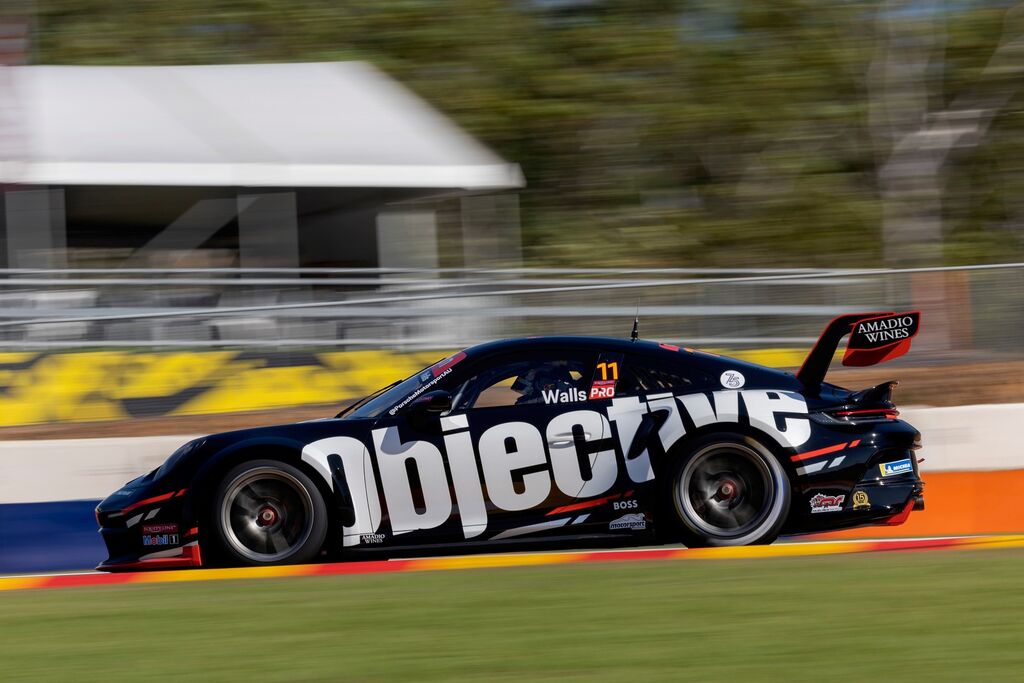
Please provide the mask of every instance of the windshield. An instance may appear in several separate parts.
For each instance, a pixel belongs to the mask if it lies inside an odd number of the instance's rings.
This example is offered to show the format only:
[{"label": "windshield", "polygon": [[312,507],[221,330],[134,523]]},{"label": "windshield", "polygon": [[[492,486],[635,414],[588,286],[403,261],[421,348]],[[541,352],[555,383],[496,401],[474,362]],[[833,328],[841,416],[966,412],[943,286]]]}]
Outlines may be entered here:
[{"label": "windshield", "polygon": [[341,414],[342,419],[355,419],[376,418],[386,414],[393,416],[419,396],[429,390],[452,372],[452,368],[466,356],[465,352],[461,352],[444,359],[370,398],[360,405]]}]

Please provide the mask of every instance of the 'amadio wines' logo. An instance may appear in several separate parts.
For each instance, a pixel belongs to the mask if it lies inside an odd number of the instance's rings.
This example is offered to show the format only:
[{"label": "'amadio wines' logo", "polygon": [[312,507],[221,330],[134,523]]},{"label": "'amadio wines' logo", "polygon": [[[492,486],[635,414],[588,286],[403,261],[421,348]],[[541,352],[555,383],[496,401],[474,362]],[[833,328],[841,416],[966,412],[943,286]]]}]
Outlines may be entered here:
[{"label": "'amadio wines' logo", "polygon": [[872,365],[901,356],[909,350],[911,340],[918,332],[920,320],[920,312],[909,312],[882,316],[858,321],[853,325],[845,355],[842,362],[847,366],[863,366]]}]

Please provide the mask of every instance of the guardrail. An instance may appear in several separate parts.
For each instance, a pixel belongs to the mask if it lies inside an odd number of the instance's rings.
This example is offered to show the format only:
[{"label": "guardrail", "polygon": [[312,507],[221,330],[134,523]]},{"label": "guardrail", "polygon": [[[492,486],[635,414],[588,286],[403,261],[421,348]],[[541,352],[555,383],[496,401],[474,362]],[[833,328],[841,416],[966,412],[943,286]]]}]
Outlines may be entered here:
[{"label": "guardrail", "polygon": [[14,269],[0,272],[0,348],[51,349],[90,347],[187,348],[249,347],[350,349],[372,347],[397,349],[452,348],[499,337],[553,333],[625,336],[635,315],[640,315],[642,335],[669,342],[722,347],[803,346],[813,343],[825,320],[848,311],[911,308],[925,310],[924,345],[929,352],[1014,353],[1024,326],[1024,263],[947,268],[831,270],[799,269],[399,269],[310,268],[302,269]]}]

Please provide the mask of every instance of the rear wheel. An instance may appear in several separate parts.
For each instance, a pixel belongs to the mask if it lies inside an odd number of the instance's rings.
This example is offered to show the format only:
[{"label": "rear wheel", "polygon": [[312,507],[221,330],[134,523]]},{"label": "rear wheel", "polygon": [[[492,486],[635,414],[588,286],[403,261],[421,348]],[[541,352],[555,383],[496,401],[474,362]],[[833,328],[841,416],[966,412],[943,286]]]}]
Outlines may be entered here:
[{"label": "rear wheel", "polygon": [[214,499],[213,521],[224,560],[230,564],[265,565],[309,562],[317,557],[325,540],[328,528],[326,507],[317,487],[304,473],[289,464],[273,460],[257,460],[244,463],[231,470],[221,482]]},{"label": "rear wheel", "polygon": [[718,546],[734,546],[771,543],[777,536],[789,511],[791,488],[789,478],[776,457],[760,441],[738,434],[715,434],[700,439],[674,464],[668,481],[671,487],[669,516],[680,540],[689,547]]}]

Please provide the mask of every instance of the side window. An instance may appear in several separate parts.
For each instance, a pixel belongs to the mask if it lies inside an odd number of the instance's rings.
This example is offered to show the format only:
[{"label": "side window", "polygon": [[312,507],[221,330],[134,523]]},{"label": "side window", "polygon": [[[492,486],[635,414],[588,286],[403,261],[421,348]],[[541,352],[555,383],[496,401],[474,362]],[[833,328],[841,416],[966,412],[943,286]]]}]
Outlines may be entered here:
[{"label": "side window", "polygon": [[454,404],[458,410],[494,407],[581,402],[586,400],[586,390],[593,367],[593,360],[568,353],[526,358],[505,358],[480,371],[464,383],[456,392]]},{"label": "side window", "polygon": [[710,381],[705,374],[693,368],[672,367],[644,358],[631,357],[627,359],[627,366],[624,381],[620,383],[619,393],[623,394],[636,393],[654,393],[675,390],[689,390],[708,385]]}]

